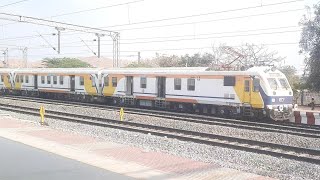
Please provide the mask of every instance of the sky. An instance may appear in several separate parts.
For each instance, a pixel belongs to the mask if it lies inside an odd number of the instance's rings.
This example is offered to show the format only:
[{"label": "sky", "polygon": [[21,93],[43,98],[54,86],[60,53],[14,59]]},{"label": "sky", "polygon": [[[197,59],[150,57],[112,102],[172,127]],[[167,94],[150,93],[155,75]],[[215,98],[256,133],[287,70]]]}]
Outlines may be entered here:
[{"label": "sky", "polygon": [[[286,57],[285,65],[294,65],[301,73],[303,66],[303,56],[298,54],[301,29],[299,22],[304,14],[311,15],[305,7],[318,3],[318,1],[310,0],[222,0],[103,0],[0,0],[0,12],[46,19],[73,24],[99,28],[120,32],[120,58],[135,60],[139,51],[142,59],[154,57],[156,53],[168,55],[179,55],[212,52],[212,47],[223,44],[234,47],[238,47],[246,43],[263,44],[271,51],[278,51],[280,56]],[[75,32],[69,30],[61,31],[61,54],[57,54],[51,47],[57,47],[57,37],[52,34],[58,32],[52,27],[2,20],[9,17],[0,14],[0,50],[8,49],[9,58],[22,58],[21,48],[28,47],[28,60],[37,60],[47,57],[80,57],[93,56],[93,52],[97,52],[96,36],[92,33]],[[101,56],[106,57],[112,57],[112,38],[104,35],[101,39]]]}]

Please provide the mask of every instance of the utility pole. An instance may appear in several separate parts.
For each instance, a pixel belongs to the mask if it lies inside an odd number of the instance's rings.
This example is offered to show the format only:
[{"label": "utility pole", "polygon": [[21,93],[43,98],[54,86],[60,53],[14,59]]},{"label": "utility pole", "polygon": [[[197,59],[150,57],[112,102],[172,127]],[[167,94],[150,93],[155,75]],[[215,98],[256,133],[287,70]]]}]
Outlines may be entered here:
[{"label": "utility pole", "polygon": [[[57,33],[58,37],[58,48],[57,51],[59,55],[61,51],[60,50],[60,43],[61,45],[60,41],[61,35],[61,31],[65,30],[65,28],[55,27],[56,31],[57,29],[58,35]],[[57,34],[52,34],[55,35]]]},{"label": "utility pole", "polygon": [[23,54],[24,67],[27,68],[28,68],[28,62],[27,53],[28,49],[29,48],[25,47],[21,49]]},{"label": "utility pole", "polygon": [[95,35],[97,36],[98,46],[98,58],[100,58],[100,38],[106,35],[102,34],[96,33]]},{"label": "utility pole", "polygon": [[141,56],[140,57],[140,52],[138,52],[138,64],[140,64]]},{"label": "utility pole", "polygon": [[4,56],[4,61],[3,59],[4,67],[8,68],[9,66],[8,53],[8,48],[4,49],[6,50],[1,50],[4,52],[2,53]]}]

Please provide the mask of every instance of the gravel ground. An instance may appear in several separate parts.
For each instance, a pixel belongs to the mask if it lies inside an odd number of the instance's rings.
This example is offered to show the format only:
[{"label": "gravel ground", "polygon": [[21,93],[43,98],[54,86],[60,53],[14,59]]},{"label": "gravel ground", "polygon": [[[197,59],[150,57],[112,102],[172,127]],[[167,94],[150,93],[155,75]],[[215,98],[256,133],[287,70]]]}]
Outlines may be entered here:
[{"label": "gravel ground", "polygon": [[[51,119],[47,118],[46,120],[52,128],[59,129],[76,133],[89,135],[93,137],[127,145],[139,147],[149,150],[164,152],[200,161],[217,164],[223,167],[231,168],[262,175],[282,179],[320,179],[320,166],[308,163],[301,162],[264,155],[224,148],[211,146],[206,145],[181,141],[174,139],[172,139],[150,135],[124,131],[115,129],[99,127],[95,127],[87,125],[73,123]],[[14,117],[27,120],[38,121],[40,117],[37,117],[4,111],[0,111],[0,113],[9,114]]]},{"label": "gravel ground", "polygon": [[[214,125],[205,125],[194,123],[178,121],[162,118],[153,117],[149,116],[144,116],[125,113],[125,120],[135,122],[147,124],[174,128],[194,131],[208,133],[216,134],[234,137],[254,140],[258,141],[269,142],[273,143],[306,148],[311,148],[320,149],[320,138],[310,138],[297,136],[284,133],[266,132],[236,128]],[[80,114],[91,116],[102,117],[119,120],[119,116],[117,112],[113,110],[89,109],[88,108],[76,107],[72,105],[67,106],[65,105],[57,105],[43,104],[47,110],[55,110],[59,111],[75,113]],[[29,102],[23,102],[23,104],[18,101],[6,99],[1,99],[0,102],[3,103],[7,103],[15,105],[17,104],[22,105],[28,107],[39,107],[43,103]]]}]

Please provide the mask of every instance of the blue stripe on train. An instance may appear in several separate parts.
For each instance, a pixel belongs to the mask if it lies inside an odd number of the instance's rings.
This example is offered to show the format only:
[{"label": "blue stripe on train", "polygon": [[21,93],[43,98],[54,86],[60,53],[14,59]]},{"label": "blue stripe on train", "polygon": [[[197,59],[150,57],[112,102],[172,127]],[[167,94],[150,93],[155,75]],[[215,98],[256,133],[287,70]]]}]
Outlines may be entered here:
[{"label": "blue stripe on train", "polygon": [[[273,105],[288,104],[292,104],[293,100],[293,96],[270,96],[266,95],[266,94],[260,86],[260,93],[264,102],[264,105]],[[272,102],[273,97],[275,100],[275,102]],[[284,101],[279,101],[281,99]]]}]

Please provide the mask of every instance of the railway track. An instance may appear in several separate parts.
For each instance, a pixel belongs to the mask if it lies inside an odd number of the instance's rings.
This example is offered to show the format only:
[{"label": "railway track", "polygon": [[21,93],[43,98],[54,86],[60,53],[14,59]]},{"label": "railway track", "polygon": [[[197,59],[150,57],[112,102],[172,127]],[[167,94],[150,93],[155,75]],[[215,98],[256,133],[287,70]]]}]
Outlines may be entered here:
[{"label": "railway track", "polygon": [[[314,126],[299,126],[288,124],[275,124],[277,123],[270,124],[261,122],[245,121],[232,119],[228,119],[198,115],[180,114],[169,112],[150,110],[141,109],[133,108],[126,108],[126,113],[130,114],[151,116],[154,117],[164,118],[172,120],[188,122],[206,125],[214,125],[252,130],[267,132],[283,133],[293,135],[304,137],[315,138],[320,138],[320,127]],[[82,107],[95,109],[106,110],[106,109],[113,110],[118,110],[119,107],[110,106],[84,103],[55,100],[45,100],[40,98],[14,97],[3,97],[2,98],[21,101],[28,101],[47,104],[60,105],[65,105],[77,107]]]},{"label": "railway track", "polygon": [[[72,122],[80,123],[90,125],[120,129],[135,132],[176,139],[184,141],[199,143],[208,145],[217,146],[251,152],[296,160],[320,165],[320,150],[303,148],[291,146],[277,144],[258,141],[225,136],[213,134],[191,131],[171,128],[138,123],[134,122],[126,122],[111,119],[88,116],[58,111],[46,110],[46,117]],[[0,103],[0,109],[9,111],[13,111],[30,115],[38,116],[39,112],[38,108],[4,104]]]}]

